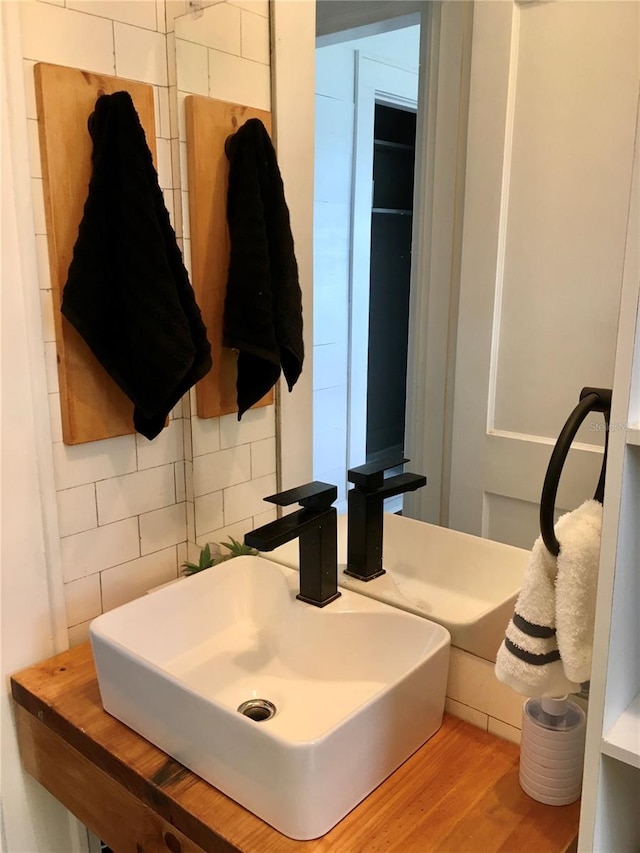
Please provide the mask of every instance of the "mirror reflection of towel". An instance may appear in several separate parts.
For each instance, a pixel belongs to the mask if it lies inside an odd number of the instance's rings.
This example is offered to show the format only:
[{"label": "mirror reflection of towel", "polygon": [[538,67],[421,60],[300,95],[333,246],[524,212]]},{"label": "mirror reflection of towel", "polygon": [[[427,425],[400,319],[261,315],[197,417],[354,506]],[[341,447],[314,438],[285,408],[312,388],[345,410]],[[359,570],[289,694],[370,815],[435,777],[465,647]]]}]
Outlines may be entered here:
[{"label": "mirror reflection of towel", "polygon": [[130,94],[125,91],[99,97],[88,125],[93,142],[91,180],[61,306],[62,313],[81,334],[97,359],[134,404],[134,427],[150,440],[161,432],[168,414],[187,390],[211,368],[210,346],[169,217],[150,151]]},{"label": "mirror reflection of towel", "polygon": [[273,146],[264,125],[257,119],[249,119],[227,142],[226,149],[230,164],[227,207],[231,252],[225,303],[223,345],[238,350],[237,403],[239,418],[274,386],[282,369],[290,392],[301,374],[304,355],[302,332],[302,307],[297,265],[283,185]]}]

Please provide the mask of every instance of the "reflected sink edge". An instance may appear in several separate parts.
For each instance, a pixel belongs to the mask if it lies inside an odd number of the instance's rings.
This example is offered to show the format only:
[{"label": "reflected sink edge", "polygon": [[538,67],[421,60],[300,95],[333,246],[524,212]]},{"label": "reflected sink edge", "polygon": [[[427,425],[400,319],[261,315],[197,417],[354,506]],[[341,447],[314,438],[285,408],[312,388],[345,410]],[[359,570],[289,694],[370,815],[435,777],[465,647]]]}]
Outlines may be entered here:
[{"label": "reflected sink edge", "polygon": [[[347,515],[338,516],[338,583],[340,588],[349,590],[442,625],[450,632],[453,646],[493,662],[512,615],[530,553],[524,549],[390,513],[384,513],[383,561],[384,575],[367,582],[346,575]],[[263,556],[298,570],[298,545],[293,541]],[[429,570],[437,561],[438,553],[442,556],[444,571],[440,565],[435,577],[429,577]],[[414,564],[414,578],[408,578],[400,567]],[[464,596],[465,572],[474,595]],[[420,589],[418,581],[424,570],[427,587]],[[478,554],[477,565],[473,565],[473,552]],[[421,555],[417,564],[413,553]],[[482,588],[481,595],[477,594],[478,585]]]}]

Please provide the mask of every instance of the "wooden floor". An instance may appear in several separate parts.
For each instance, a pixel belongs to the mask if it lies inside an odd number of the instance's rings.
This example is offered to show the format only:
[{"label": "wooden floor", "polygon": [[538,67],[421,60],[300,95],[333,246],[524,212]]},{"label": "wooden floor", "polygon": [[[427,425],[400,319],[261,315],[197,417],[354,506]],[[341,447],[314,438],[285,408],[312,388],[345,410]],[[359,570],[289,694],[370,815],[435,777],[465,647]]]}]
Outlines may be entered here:
[{"label": "wooden floor", "polygon": [[87,643],[15,675],[12,683],[21,752],[25,768],[117,853],[199,853],[203,850],[212,853],[386,853],[486,853],[553,853],[572,849],[578,831],[579,803],[561,807],[544,806],[525,795],[518,783],[518,747],[446,714],[440,731],[323,838],[304,842],[288,839],[107,714],[102,707],[90,647]]}]

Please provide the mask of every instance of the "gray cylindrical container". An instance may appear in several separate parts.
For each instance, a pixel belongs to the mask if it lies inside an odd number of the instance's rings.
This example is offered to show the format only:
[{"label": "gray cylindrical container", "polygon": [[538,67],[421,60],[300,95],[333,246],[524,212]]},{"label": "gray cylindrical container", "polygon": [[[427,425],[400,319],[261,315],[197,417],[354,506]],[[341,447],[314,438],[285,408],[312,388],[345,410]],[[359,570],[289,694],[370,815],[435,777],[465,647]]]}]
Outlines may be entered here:
[{"label": "gray cylindrical container", "polygon": [[586,724],[585,712],[566,696],[557,698],[530,699],[524,704],[519,775],[521,788],[535,800],[550,805],[567,805],[578,799],[581,794]]}]

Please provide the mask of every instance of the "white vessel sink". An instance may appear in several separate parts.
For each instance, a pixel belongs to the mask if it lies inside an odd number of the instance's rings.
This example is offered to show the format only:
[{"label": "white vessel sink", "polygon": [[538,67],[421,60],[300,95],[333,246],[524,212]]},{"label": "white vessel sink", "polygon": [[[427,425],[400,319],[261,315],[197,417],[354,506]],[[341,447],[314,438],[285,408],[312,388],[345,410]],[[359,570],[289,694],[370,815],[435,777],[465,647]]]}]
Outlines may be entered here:
[{"label": "white vessel sink", "polygon": [[[530,552],[515,547],[404,517],[385,513],[383,539],[383,566],[387,573],[366,583],[344,574],[347,558],[347,515],[338,517],[338,582],[340,586],[438,622],[450,632],[453,645],[493,662],[513,610]],[[293,568],[298,566],[297,543],[291,542],[269,553],[269,558]]]},{"label": "white vessel sink", "polygon": [[[441,626],[348,591],[322,610],[297,600],[298,573],[260,557],[246,556],[232,560],[108,612],[93,621],[90,633],[104,709],[283,833],[300,841],[323,835],[438,730],[442,720],[450,643],[449,634]],[[275,715],[261,722],[237,711],[242,702],[264,698],[275,705]]]}]

